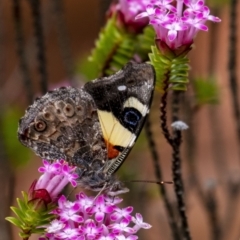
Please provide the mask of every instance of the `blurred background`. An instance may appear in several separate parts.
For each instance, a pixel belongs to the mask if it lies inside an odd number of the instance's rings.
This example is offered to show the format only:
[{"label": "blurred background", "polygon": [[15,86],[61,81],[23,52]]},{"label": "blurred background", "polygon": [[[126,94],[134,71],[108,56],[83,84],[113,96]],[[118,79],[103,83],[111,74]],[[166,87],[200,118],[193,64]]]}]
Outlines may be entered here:
[{"label": "blurred background", "polygon": [[[50,89],[65,85],[81,86],[85,81],[79,70],[79,65],[89,55],[100,30],[105,24],[105,13],[111,1],[107,0],[54,0],[50,1],[44,0],[37,1],[23,0],[0,0],[0,187],[1,191],[0,202],[0,240],[19,239],[17,230],[3,219],[11,214],[9,207],[16,204],[16,198],[21,196],[21,191],[27,191],[31,184],[39,175],[37,169],[41,164],[41,160],[17,141],[17,130],[19,118],[24,115],[25,110],[35,97],[43,95],[43,89]],[[191,64],[190,81],[189,88],[182,98],[182,106],[181,119],[189,125],[189,130],[184,133],[182,149],[182,162],[187,214],[193,240],[235,240],[240,238],[240,200],[239,196],[240,184],[240,124],[239,91],[238,80],[240,76],[239,58],[240,48],[238,39],[240,31],[240,21],[237,17],[240,9],[239,3],[233,0],[224,2],[212,3],[211,13],[221,18],[222,22],[218,24],[209,23],[209,32],[200,32],[195,41],[193,50],[190,54]],[[141,212],[145,221],[154,226],[149,230],[140,231],[139,239],[157,240],[171,240],[171,232],[162,199],[156,184],[136,183],[127,184],[131,190],[124,198],[123,206],[133,205],[136,212]],[[135,179],[148,180],[156,180],[154,168],[144,130],[136,145],[117,175],[121,180],[130,181]],[[160,93],[156,92],[150,117],[151,127],[159,156],[164,181],[172,181],[171,170],[171,149],[164,138],[159,127],[159,115]],[[176,208],[176,201],[172,185],[167,185],[166,189],[172,206]],[[39,22],[43,28],[43,41],[39,41],[35,36],[39,34]],[[41,80],[47,78],[47,85]],[[39,15],[37,22],[33,16]]]}]

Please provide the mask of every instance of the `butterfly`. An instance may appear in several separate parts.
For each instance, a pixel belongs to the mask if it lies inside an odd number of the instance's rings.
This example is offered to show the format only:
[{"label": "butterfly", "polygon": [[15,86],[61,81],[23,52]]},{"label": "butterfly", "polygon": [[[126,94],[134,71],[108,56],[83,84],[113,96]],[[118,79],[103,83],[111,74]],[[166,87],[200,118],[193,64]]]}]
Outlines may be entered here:
[{"label": "butterfly", "polygon": [[50,161],[61,159],[68,161],[72,165],[77,166],[76,170],[79,176],[78,183],[81,187],[95,191],[99,191],[103,190],[110,195],[116,195],[129,191],[120,181],[115,178],[114,174],[124,161],[132,148],[143,126],[151,104],[153,95],[155,80],[155,73],[154,69],[151,65],[144,63],[140,64],[129,62],[124,68],[113,75],[93,80],[88,82],[82,88],[62,87],[48,92],[40,98],[36,99],[34,103],[26,110],[25,115],[19,120],[18,137],[21,143],[31,149],[39,156]]}]

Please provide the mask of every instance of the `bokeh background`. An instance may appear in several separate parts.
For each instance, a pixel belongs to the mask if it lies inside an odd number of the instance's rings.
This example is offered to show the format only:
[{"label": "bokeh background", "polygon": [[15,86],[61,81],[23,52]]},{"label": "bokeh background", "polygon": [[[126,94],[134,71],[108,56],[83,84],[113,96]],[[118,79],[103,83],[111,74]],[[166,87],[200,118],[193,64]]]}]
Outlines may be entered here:
[{"label": "bokeh background", "polygon": [[[240,238],[240,200],[239,196],[240,178],[240,151],[239,147],[240,139],[240,121],[236,117],[239,112],[239,89],[238,82],[240,75],[239,59],[240,47],[238,39],[240,31],[239,2],[233,0],[222,2],[212,3],[212,13],[223,19],[220,24],[208,24],[209,32],[199,33],[190,54],[191,66],[189,90],[182,99],[182,108],[181,117],[191,128],[184,133],[182,149],[183,178],[185,185],[185,196],[187,212],[191,233],[194,240],[235,240]],[[3,219],[10,214],[9,206],[16,204],[16,197],[20,197],[22,190],[27,191],[32,181],[39,176],[37,169],[41,163],[40,159],[18,142],[16,133],[18,121],[29,104],[29,96],[24,81],[27,75],[32,84],[32,92],[34,97],[41,96],[39,65],[36,42],[34,35],[35,30],[29,0],[0,0],[0,191],[0,240],[18,239],[17,230]],[[105,22],[105,12],[110,2],[106,0],[54,0],[50,1],[41,0],[41,19],[44,32],[44,52],[46,56],[45,66],[49,89],[68,84],[79,86],[84,83],[84,79],[79,70],[79,65],[89,55],[100,30]],[[126,183],[132,191],[124,197],[124,205],[133,205],[136,212],[141,212],[145,220],[153,226],[150,230],[141,230],[139,238],[151,240],[171,240],[171,235],[165,209],[158,188],[155,184],[137,183]],[[127,182],[135,179],[150,180],[156,179],[146,136],[143,131],[135,147],[119,172],[119,178]],[[165,140],[159,127],[159,113],[160,93],[156,92],[154,98],[150,119],[152,124],[153,135],[156,142],[163,174],[163,180],[172,180],[171,171],[171,149]],[[23,30],[24,50],[26,58],[26,66],[19,59],[18,41],[15,36],[19,28],[19,22]],[[167,190],[172,206],[177,206],[172,185],[167,185]],[[205,89],[211,93],[206,98],[202,87],[197,91],[197,84],[203,84],[207,81],[212,83]],[[234,33],[236,37],[236,44],[234,47],[234,39],[229,36]],[[231,74],[235,78],[236,84],[230,81]],[[230,62],[232,48],[234,62]],[[231,28],[231,22],[236,23]],[[21,70],[25,66],[25,72]]]}]

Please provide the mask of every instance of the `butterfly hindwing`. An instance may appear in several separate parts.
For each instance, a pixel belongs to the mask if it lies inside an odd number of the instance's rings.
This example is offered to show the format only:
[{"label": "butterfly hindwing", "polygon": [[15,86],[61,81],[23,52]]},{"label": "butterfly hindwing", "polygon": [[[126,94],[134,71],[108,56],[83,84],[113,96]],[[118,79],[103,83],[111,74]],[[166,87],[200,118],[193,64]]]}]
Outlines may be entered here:
[{"label": "butterfly hindwing", "polygon": [[60,88],[48,93],[36,101],[34,103],[27,111],[19,126],[19,138],[22,143],[33,150],[36,154],[45,159],[51,160],[64,159],[79,167],[86,167],[90,162],[94,162],[95,158],[106,159],[106,152],[105,143],[103,140],[100,125],[98,119],[97,110],[95,104],[90,95],[81,88],[77,89],[70,87],[65,88]]}]

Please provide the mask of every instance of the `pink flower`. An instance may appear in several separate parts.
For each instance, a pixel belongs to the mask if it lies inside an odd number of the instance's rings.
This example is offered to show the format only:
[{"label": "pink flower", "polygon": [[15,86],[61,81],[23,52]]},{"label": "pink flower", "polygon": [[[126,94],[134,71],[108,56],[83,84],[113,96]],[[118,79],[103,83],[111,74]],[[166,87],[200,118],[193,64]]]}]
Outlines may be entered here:
[{"label": "pink flower", "polygon": [[135,17],[136,20],[147,17],[149,18],[149,22],[153,27],[156,33],[157,39],[163,41],[172,49],[176,49],[183,45],[187,45],[192,43],[194,38],[199,30],[207,31],[208,29],[205,23],[208,20],[215,22],[220,22],[221,20],[217,17],[210,15],[210,9],[204,5],[204,0],[176,0],[176,7],[172,5],[173,0],[151,0],[144,10]]},{"label": "pink flower", "polygon": [[109,16],[111,17],[112,15],[116,16],[117,21],[117,25],[124,28],[127,32],[133,33],[135,34],[141,32],[146,27],[148,23],[148,19],[146,18],[140,18],[136,21],[135,22],[135,18],[139,13],[143,12],[149,3],[149,0],[119,0],[118,3],[115,3],[111,5],[109,12]]},{"label": "pink flower", "polygon": [[46,226],[46,234],[40,238],[59,240],[65,239],[78,240],[84,239],[85,240],[97,239],[102,240],[113,240],[120,239],[134,240],[138,238],[135,234],[142,228],[146,229],[152,227],[148,224],[143,222],[141,214],[137,214],[136,218],[130,215],[133,210],[133,207],[129,207],[121,209],[115,205],[120,203],[122,199],[116,197],[116,199],[103,195],[98,196],[95,200],[87,196],[83,193],[78,193],[76,201],[70,202],[62,195],[58,200],[58,208],[52,212],[56,215],[56,219]]},{"label": "pink flower", "polygon": [[39,168],[39,172],[43,173],[43,175],[39,178],[34,187],[35,188],[30,191],[35,191],[41,189],[45,189],[48,193],[53,201],[54,200],[55,200],[58,195],[69,182],[71,183],[74,188],[77,184],[75,179],[77,179],[78,175],[74,172],[76,167],[69,166],[68,163],[67,163],[62,160],[51,163],[45,160],[43,160],[43,166]]},{"label": "pink flower", "polygon": [[39,168],[39,172],[43,173],[38,180],[33,182],[30,188],[28,193],[29,203],[35,205],[35,208],[38,209],[43,207],[46,208],[49,203],[56,201],[59,194],[63,189],[70,181],[73,186],[76,186],[76,182],[75,179],[78,178],[78,175],[72,172],[76,169],[67,165],[69,164],[62,160],[51,163],[43,159],[43,166]]}]

